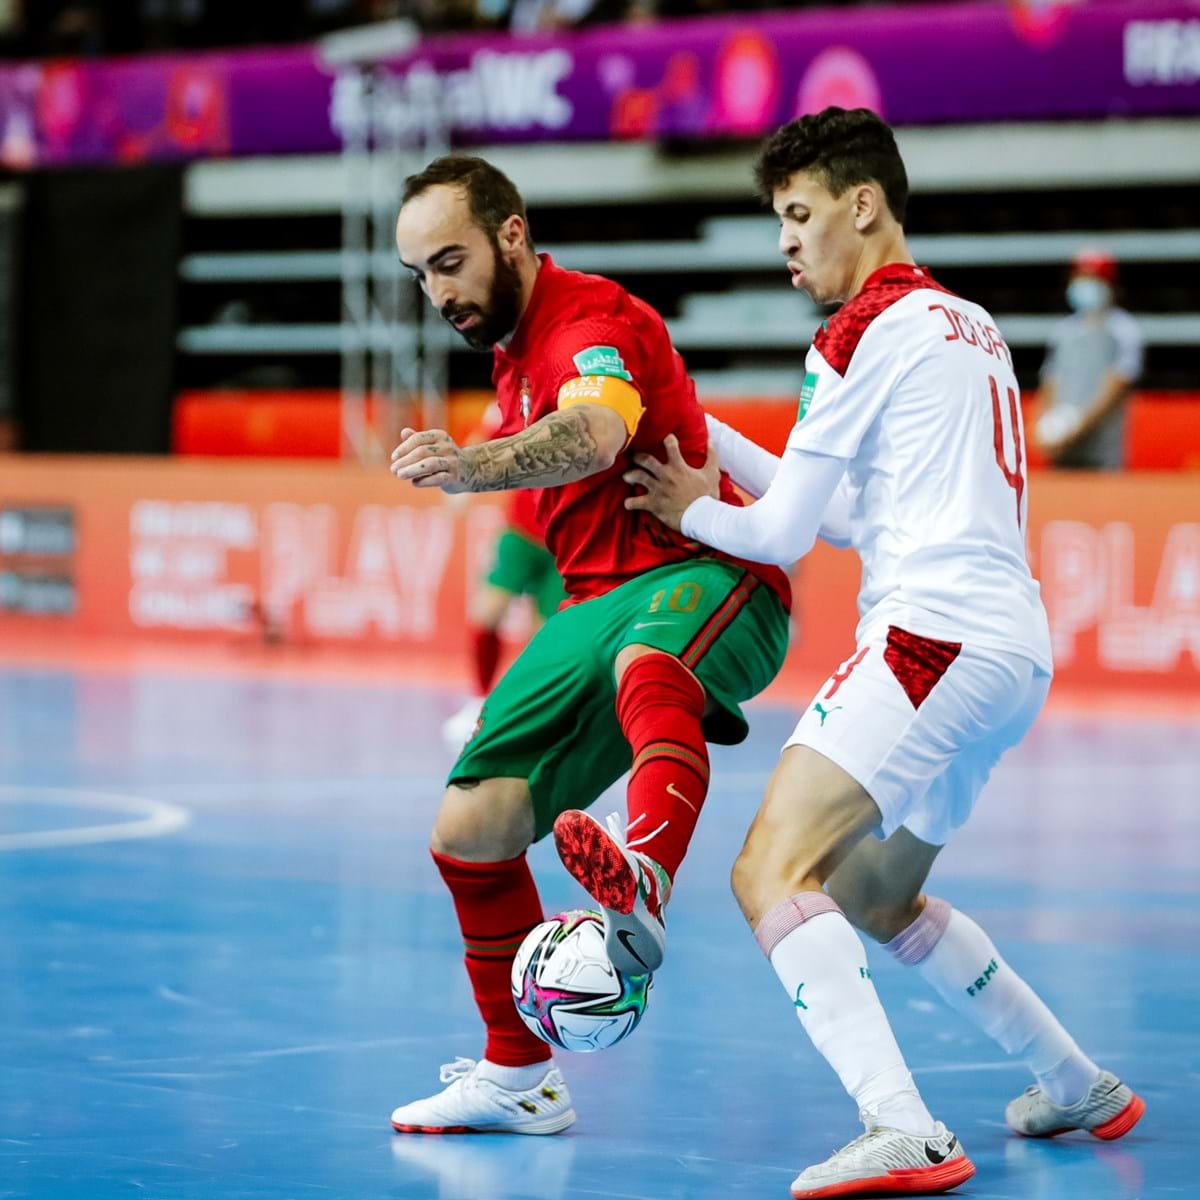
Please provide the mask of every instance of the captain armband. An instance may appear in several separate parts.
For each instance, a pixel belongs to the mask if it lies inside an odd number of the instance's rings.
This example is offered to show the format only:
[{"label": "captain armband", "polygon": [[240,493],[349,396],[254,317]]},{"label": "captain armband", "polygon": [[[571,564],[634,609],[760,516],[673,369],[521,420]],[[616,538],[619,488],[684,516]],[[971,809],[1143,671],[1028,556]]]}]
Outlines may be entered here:
[{"label": "captain armband", "polygon": [[615,411],[623,420],[630,440],[634,435],[645,410],[639,392],[628,381],[609,375],[586,375],[574,377],[563,384],[558,393],[557,404],[560,411],[579,404],[597,404]]}]

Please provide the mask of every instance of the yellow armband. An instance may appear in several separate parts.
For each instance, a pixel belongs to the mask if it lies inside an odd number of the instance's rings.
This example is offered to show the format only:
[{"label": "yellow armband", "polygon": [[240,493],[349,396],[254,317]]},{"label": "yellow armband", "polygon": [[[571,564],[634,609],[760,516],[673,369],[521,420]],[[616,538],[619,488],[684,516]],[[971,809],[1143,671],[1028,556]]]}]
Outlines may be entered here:
[{"label": "yellow armband", "polygon": [[558,394],[557,405],[560,411],[581,403],[596,404],[612,409],[623,419],[630,439],[634,436],[645,410],[639,393],[629,382],[609,375],[587,375],[572,378],[562,385]]}]

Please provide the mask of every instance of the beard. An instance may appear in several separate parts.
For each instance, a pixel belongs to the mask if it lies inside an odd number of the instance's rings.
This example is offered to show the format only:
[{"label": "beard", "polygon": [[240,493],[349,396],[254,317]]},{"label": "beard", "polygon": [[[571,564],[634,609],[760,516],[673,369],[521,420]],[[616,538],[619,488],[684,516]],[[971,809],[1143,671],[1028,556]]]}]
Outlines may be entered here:
[{"label": "beard", "polygon": [[486,305],[444,305],[439,314],[448,322],[459,316],[472,315],[477,318],[476,324],[468,330],[455,330],[472,349],[483,351],[489,350],[515,330],[520,314],[521,280],[518,270],[502,256],[494,236],[492,240],[493,262],[493,277]]}]

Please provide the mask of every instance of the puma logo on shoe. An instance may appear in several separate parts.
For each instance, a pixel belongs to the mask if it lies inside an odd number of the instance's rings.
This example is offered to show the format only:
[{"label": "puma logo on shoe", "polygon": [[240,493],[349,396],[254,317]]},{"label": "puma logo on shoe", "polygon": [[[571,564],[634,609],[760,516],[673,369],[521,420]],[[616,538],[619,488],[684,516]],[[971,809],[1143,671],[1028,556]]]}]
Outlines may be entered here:
[{"label": "puma logo on shoe", "polygon": [[949,1155],[953,1152],[957,1144],[957,1137],[953,1135],[944,1153],[940,1153],[928,1142],[925,1143],[925,1153],[931,1164],[938,1165],[944,1162]]},{"label": "puma logo on shoe", "polygon": [[679,791],[675,787],[673,783],[668,783],[666,787],[667,793],[681,801],[692,811],[698,815],[698,809]]}]

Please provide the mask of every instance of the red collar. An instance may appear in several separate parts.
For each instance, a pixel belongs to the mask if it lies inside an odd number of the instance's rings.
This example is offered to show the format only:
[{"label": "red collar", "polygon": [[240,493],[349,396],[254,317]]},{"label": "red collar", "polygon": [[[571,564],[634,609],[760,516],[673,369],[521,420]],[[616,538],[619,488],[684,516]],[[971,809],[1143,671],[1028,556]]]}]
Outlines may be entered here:
[{"label": "red collar", "polygon": [[870,289],[887,286],[904,285],[911,287],[918,287],[933,283],[933,279],[928,269],[906,263],[888,263],[878,268],[868,276],[860,290],[860,294]]}]

